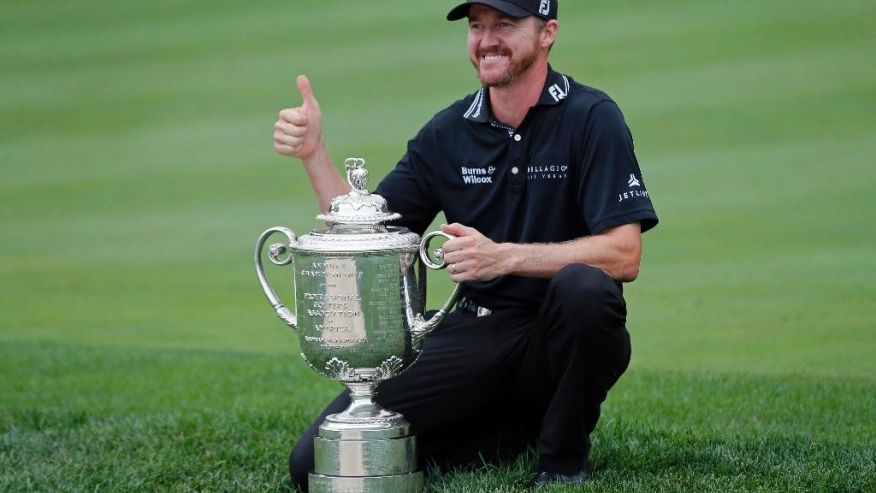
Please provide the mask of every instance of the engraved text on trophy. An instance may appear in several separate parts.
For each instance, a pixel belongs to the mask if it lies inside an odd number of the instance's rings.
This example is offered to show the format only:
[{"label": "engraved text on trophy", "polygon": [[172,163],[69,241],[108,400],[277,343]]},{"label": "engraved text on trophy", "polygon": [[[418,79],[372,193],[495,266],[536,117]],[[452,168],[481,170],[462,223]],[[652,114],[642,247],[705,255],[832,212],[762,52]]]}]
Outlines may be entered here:
[{"label": "engraved text on trophy", "polygon": [[376,368],[385,358],[385,352],[406,354],[406,332],[398,329],[404,326],[402,302],[400,295],[400,265],[398,256],[370,256],[350,257],[313,255],[302,257],[296,267],[298,271],[297,306],[298,315],[301,319],[302,345],[316,351],[307,359],[319,369],[332,357],[338,357],[359,368]]}]

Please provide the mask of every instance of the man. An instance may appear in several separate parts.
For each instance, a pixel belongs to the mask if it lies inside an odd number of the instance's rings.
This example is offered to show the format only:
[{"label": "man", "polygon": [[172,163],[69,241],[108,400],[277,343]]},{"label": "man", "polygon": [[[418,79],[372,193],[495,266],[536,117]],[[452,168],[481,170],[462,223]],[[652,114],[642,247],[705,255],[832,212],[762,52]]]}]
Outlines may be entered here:
[{"label": "man", "polygon": [[[464,285],[458,307],[425,342],[421,357],[407,372],[379,386],[377,400],[383,406],[403,413],[417,435],[420,460],[443,467],[460,466],[518,453],[535,444],[540,457],[536,487],[553,482],[580,483],[589,475],[590,434],[596,426],[602,401],[629,363],[630,349],[622,284],[637,278],[641,255],[641,233],[658,223],[633,152],[632,139],[618,107],[607,95],[551,70],[547,57],[559,31],[556,0],[483,0],[466,2],[449,11],[448,20],[468,18],[468,51],[483,87],[437,114],[409,143],[407,153],[375,191],[387,199],[390,209],[404,216],[398,223],[421,234],[441,210],[449,221],[441,230],[457,237],[443,245],[451,279]],[[297,79],[303,105],[281,111],[274,135],[276,152],[301,159],[324,211],[332,198],[350,191],[330,159],[322,138],[322,114],[306,76]],[[312,439],[325,415],[343,410],[350,400],[342,393],[294,446],[289,461],[293,481],[304,489],[313,463]]]}]

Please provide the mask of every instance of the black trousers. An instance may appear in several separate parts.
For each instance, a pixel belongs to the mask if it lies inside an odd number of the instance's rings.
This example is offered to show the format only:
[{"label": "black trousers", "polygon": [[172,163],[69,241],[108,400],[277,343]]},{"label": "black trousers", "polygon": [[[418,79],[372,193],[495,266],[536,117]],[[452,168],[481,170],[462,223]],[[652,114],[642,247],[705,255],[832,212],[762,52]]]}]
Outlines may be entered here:
[{"label": "black trousers", "polygon": [[[417,438],[418,458],[423,465],[430,464],[447,469],[515,455],[535,444],[544,471],[570,474],[579,472],[590,451],[589,435],[595,428],[606,394],[626,369],[630,359],[630,339],[625,327],[626,307],[619,285],[598,269],[577,263],[563,269],[552,279],[540,310],[501,310],[481,318],[467,312],[455,311],[426,339],[420,359],[403,374],[378,386],[376,400],[384,407],[404,414]],[[292,483],[307,492],[308,473],[313,469],[313,439],[326,415],[343,411],[350,401],[346,391],[336,398],[295,444],[289,457]]]}]

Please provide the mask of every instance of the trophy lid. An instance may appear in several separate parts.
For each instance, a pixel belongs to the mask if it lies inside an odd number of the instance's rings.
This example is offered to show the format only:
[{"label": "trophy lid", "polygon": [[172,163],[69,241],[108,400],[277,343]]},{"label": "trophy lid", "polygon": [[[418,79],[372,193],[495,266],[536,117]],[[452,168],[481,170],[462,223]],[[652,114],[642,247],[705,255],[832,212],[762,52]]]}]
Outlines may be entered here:
[{"label": "trophy lid", "polygon": [[374,232],[375,230],[386,231],[383,223],[401,218],[401,214],[389,212],[386,200],[380,195],[369,193],[366,188],[368,172],[365,166],[365,160],[361,158],[347,158],[345,162],[347,180],[351,187],[351,191],[347,194],[333,198],[328,212],[317,215],[317,219],[332,223],[332,227],[328,232],[346,233],[355,228],[343,227],[349,225],[371,226],[373,228],[363,228]]},{"label": "trophy lid", "polygon": [[358,253],[402,250],[407,251],[417,251],[420,240],[419,235],[401,227],[388,227],[383,223],[399,219],[401,215],[388,210],[387,201],[379,195],[369,193],[366,189],[368,171],[365,168],[365,160],[360,158],[349,158],[344,161],[348,180],[352,190],[347,194],[333,198],[328,212],[317,215],[317,219],[328,222],[330,227],[324,230],[315,230],[298,238],[294,250],[324,253]]}]

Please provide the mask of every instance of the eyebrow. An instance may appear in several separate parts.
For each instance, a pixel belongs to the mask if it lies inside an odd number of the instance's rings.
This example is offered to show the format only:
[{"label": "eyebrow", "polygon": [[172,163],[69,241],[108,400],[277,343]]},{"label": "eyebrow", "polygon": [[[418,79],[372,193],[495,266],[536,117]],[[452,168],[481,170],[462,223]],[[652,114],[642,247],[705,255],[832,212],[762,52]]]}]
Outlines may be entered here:
[{"label": "eyebrow", "polygon": [[[498,20],[503,21],[508,21],[516,23],[520,22],[520,21],[525,18],[521,17],[515,17],[502,13],[497,15]],[[473,19],[470,16],[468,20],[469,24],[473,22],[484,22],[479,20]]]}]

